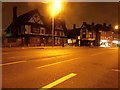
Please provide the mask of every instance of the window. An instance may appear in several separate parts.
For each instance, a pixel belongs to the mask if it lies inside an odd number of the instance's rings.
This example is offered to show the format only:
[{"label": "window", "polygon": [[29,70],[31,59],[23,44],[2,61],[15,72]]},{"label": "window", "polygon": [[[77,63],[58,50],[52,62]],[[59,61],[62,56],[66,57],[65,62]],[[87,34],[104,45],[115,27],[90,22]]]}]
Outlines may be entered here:
[{"label": "window", "polygon": [[40,30],[38,25],[33,25],[32,28],[32,33],[40,33]]},{"label": "window", "polygon": [[41,27],[40,30],[40,34],[45,34],[45,28]]},{"label": "window", "polygon": [[63,36],[65,36],[65,33],[63,31]]},{"label": "window", "polygon": [[92,34],[93,33],[89,32],[89,38],[92,38]]},{"label": "window", "polygon": [[91,36],[88,37],[92,38],[92,34],[88,34]]},{"label": "window", "polygon": [[60,32],[59,31],[55,31],[55,35],[60,36]]},{"label": "window", "polygon": [[62,25],[56,25],[55,29],[58,29],[63,30],[63,29]]},{"label": "window", "polygon": [[57,31],[55,31],[55,35],[57,35]]},{"label": "window", "polygon": [[21,34],[24,34],[25,32],[25,26],[23,25],[21,25]]},{"label": "window", "polygon": [[8,38],[8,43],[12,43],[17,41],[16,40],[15,38]]},{"label": "window", "polygon": [[31,26],[29,25],[25,25],[25,34],[27,34],[31,33]]}]

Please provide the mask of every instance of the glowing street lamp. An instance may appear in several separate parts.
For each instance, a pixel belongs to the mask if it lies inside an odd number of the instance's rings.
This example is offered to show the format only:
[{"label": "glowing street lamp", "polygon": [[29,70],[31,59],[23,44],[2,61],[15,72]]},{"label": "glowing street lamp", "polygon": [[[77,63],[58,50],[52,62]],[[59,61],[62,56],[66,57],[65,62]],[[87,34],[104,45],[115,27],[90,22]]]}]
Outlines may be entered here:
[{"label": "glowing street lamp", "polygon": [[52,46],[54,46],[54,19],[55,15],[57,15],[61,10],[61,1],[59,0],[53,0],[52,5],[51,3],[51,8],[52,20]]},{"label": "glowing street lamp", "polygon": [[117,25],[116,24],[115,29],[118,30],[119,26]]}]

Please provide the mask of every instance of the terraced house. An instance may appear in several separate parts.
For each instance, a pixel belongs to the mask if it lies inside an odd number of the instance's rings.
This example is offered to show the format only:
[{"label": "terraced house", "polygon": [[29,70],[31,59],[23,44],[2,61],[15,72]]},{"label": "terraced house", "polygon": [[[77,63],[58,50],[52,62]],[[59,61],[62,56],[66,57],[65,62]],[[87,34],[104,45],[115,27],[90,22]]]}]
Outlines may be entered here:
[{"label": "terraced house", "polygon": [[[5,43],[6,47],[7,45],[16,46],[35,46],[48,45],[52,45],[52,20],[51,18],[42,16],[38,10],[39,9],[35,9],[28,12],[22,15],[18,16],[17,15],[17,7],[13,7],[13,20],[11,24],[10,24],[6,30],[5,29],[7,40],[6,38]],[[66,33],[67,29],[66,28],[65,21],[61,19],[56,19],[55,17],[54,22],[54,44],[56,45],[60,45],[64,42],[65,43],[67,43],[67,38]]]}]

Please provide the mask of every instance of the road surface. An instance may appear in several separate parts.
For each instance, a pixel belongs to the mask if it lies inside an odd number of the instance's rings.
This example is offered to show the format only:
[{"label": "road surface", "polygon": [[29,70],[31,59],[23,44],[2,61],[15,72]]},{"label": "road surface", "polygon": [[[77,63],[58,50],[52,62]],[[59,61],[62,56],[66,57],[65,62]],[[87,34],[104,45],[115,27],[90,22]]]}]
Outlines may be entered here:
[{"label": "road surface", "polygon": [[118,74],[120,70],[118,68],[118,49],[116,48],[112,48],[84,47],[77,47],[79,48],[71,47],[68,47],[64,48],[51,48],[47,49],[37,48],[24,49],[14,50],[14,49],[3,51],[2,64],[0,65],[2,68],[2,78],[3,88],[36,88],[36,90],[41,90],[41,88],[118,88]]}]

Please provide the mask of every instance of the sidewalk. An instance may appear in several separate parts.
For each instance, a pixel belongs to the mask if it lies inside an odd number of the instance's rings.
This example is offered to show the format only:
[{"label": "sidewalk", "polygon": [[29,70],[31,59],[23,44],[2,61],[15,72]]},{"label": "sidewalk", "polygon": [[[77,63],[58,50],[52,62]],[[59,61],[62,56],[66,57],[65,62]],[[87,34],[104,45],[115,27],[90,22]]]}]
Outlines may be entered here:
[{"label": "sidewalk", "polygon": [[62,48],[60,49],[65,48],[77,48],[79,47],[69,46],[64,46],[66,47],[58,46],[37,46],[35,47],[2,47],[2,51],[5,51],[3,52],[8,51],[13,51],[20,50],[33,49],[53,49],[58,48],[58,49]]},{"label": "sidewalk", "polygon": [[102,47],[95,46],[89,47],[91,46],[64,46],[66,47],[58,46],[37,46],[35,47],[2,47],[2,50],[3,52],[10,51],[23,50],[36,49],[57,49],[55,48],[59,49],[70,48],[100,48]]}]

